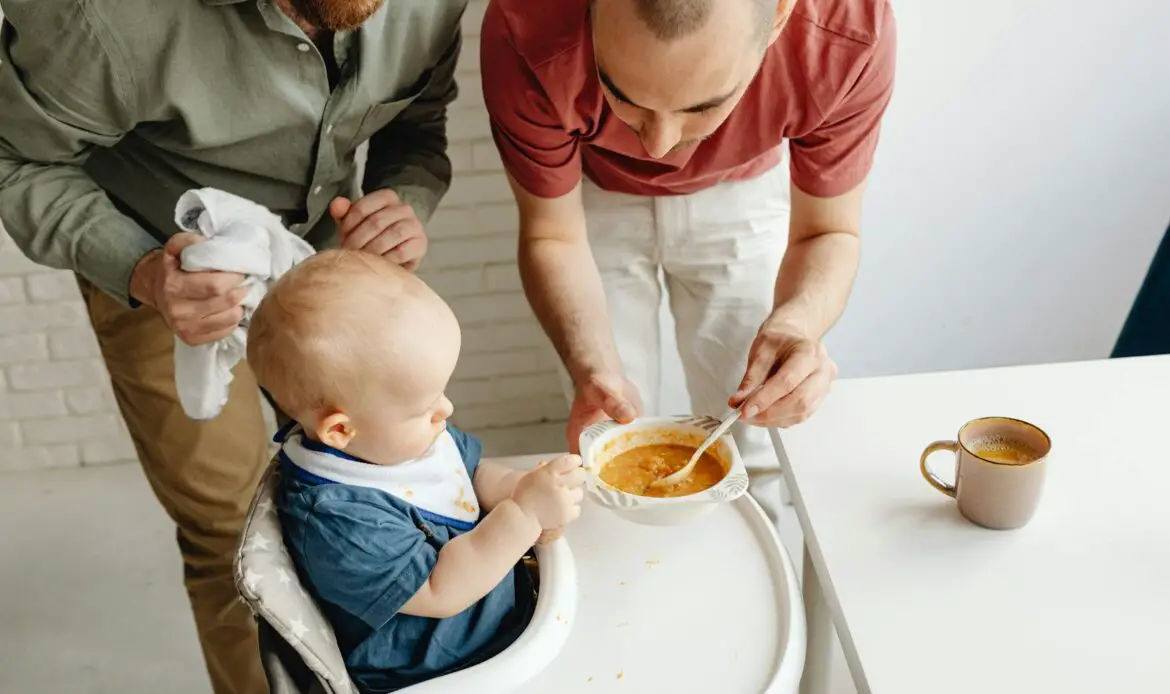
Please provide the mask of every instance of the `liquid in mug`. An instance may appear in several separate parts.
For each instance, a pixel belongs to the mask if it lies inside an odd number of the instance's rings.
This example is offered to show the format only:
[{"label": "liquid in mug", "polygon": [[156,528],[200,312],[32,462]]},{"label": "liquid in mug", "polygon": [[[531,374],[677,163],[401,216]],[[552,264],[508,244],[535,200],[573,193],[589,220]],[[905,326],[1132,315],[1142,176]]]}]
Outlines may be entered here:
[{"label": "liquid in mug", "polygon": [[1033,462],[1041,457],[1040,453],[1020,441],[1000,436],[989,436],[972,441],[969,445],[970,452],[980,458],[997,464],[1014,465],[1023,465]]}]

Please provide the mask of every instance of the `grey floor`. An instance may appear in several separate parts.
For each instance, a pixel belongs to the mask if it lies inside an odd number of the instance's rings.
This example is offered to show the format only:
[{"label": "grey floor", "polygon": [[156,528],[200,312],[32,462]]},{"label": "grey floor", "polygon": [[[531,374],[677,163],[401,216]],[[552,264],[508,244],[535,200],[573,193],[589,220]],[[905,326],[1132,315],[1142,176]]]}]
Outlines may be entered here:
[{"label": "grey floor", "polygon": [[[165,692],[169,694],[209,694],[182,584],[180,566],[171,525],[153,497],[137,465],[0,474],[0,693],[135,694],[139,692]],[[480,432],[489,456],[563,449],[562,424]],[[781,535],[795,558],[800,556],[800,531],[790,507],[781,520]],[[833,682],[834,694],[852,694],[854,689],[838,653]]]}]

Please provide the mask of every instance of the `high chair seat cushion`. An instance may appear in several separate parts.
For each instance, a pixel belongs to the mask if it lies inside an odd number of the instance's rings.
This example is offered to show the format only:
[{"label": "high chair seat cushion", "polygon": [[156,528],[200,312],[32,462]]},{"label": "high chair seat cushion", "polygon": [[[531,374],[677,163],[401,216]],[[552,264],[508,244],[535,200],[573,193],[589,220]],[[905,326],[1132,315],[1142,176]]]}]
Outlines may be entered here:
[{"label": "high chair seat cushion", "polygon": [[[281,473],[278,461],[273,461],[261,480],[251,506],[235,560],[235,580],[242,599],[259,618],[261,656],[273,694],[357,694],[357,688],[349,676],[330,623],[301,583],[285,545],[274,501]],[[577,574],[572,552],[564,538],[536,548],[539,582],[537,602],[531,621],[519,638],[501,653],[476,665],[407,687],[401,694],[445,694],[452,691],[473,691],[477,694],[506,694],[538,674],[555,659],[568,638],[576,612],[578,593]],[[306,667],[316,679],[307,683]]]},{"label": "high chair seat cushion", "polygon": [[235,561],[235,574],[237,587],[245,603],[287,643],[333,694],[354,694],[357,690],[349,677],[333,631],[320,609],[301,583],[291,559],[283,544],[281,529],[274,502],[274,495],[281,472],[275,460],[263,476],[250,509]]}]

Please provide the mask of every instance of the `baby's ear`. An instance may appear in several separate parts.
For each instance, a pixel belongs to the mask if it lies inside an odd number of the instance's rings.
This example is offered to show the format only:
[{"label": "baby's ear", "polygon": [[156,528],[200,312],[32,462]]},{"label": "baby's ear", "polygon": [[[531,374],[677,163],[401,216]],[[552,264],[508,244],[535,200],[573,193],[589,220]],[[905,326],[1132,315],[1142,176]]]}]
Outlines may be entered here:
[{"label": "baby's ear", "polygon": [[317,438],[323,443],[339,450],[344,450],[356,435],[356,431],[348,415],[340,412],[334,412],[323,417],[319,420],[317,428]]}]

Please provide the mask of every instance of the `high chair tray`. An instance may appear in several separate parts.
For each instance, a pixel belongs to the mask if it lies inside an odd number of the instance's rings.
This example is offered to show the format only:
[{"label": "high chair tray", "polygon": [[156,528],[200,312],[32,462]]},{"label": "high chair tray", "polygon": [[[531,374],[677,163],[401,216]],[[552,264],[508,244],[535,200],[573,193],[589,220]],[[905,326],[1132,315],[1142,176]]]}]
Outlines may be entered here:
[{"label": "high chair tray", "polygon": [[[511,689],[519,694],[595,694],[599,692],[655,692],[751,694],[761,693],[796,694],[803,666],[805,649],[805,621],[795,569],[774,527],[755,501],[746,495],[687,525],[657,527],[634,524],[587,500],[581,518],[565,530],[577,570],[578,605],[563,648],[542,672]],[[540,458],[529,457],[498,460],[514,467],[531,468]]]}]

